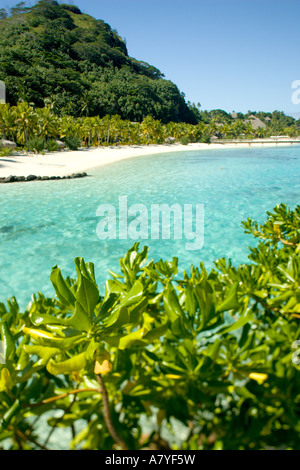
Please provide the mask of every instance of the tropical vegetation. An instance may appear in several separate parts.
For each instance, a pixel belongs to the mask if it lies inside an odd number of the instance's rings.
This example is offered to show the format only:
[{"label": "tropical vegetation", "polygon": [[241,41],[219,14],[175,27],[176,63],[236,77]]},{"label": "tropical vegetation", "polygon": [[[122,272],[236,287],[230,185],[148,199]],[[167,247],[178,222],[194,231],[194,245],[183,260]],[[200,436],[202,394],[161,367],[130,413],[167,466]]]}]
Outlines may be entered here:
[{"label": "tropical vegetation", "polygon": [[[74,5],[60,4],[55,0],[40,0],[30,7],[23,1],[8,10],[4,8],[0,9],[0,80],[6,84],[7,104],[0,104],[0,138],[15,141],[20,148],[41,152],[45,149],[52,151],[57,149],[56,139],[62,139],[69,148],[75,149],[82,145],[90,146],[107,145],[164,143],[166,139],[174,139],[185,144],[196,142],[210,142],[212,137],[222,139],[269,137],[273,135],[286,135],[293,137],[300,135],[300,122],[280,111],[238,113],[234,116],[222,110],[202,111],[200,103],[188,103],[175,84],[165,79],[163,73],[155,67],[129,56],[125,40],[105,22],[84,14]],[[250,123],[253,116],[260,119],[263,125],[257,129]]]},{"label": "tropical vegetation", "polygon": [[[274,112],[271,122],[266,129],[253,129],[252,125],[241,120],[230,121],[216,124],[213,119],[208,124],[202,119],[196,124],[169,122],[165,124],[151,116],[146,116],[140,123],[122,119],[119,115],[107,115],[102,118],[95,116],[91,117],[87,116],[77,117],[56,115],[51,104],[47,103],[44,107],[40,108],[26,102],[19,101],[15,107],[8,104],[0,104],[0,138],[11,140],[17,143],[18,147],[40,152],[44,149],[51,151],[57,150],[57,139],[64,141],[67,147],[74,150],[81,146],[131,145],[146,144],[158,144],[175,141],[185,143],[210,142],[212,136],[217,134],[220,139],[245,139],[261,137],[269,137],[273,135],[287,135],[294,137],[300,135],[299,123],[291,118],[289,127],[282,127]],[[282,114],[278,113],[280,117],[290,118]]]},{"label": "tropical vegetation", "polygon": [[0,10],[0,79],[6,83],[7,99],[11,105],[16,105],[20,98],[39,107],[43,107],[46,100],[50,101],[56,114],[75,116],[91,116],[120,115],[123,119],[141,122],[148,114],[165,122],[171,121],[180,122],[195,122],[195,118],[185,101],[184,96],[173,82],[165,79],[163,73],[155,67],[145,62],[137,60],[129,56],[125,41],[107,23],[82,13],[77,6],[61,4],[54,0],[41,0],[31,7],[27,7],[25,2],[21,2],[8,12],[4,9]]},{"label": "tropical vegetation", "polygon": [[[186,449],[300,449],[300,299],[299,294],[300,272],[300,205],[293,210],[282,204],[268,213],[266,222],[261,225],[251,219],[242,222],[245,232],[253,235],[259,241],[250,251],[248,263],[235,267],[225,258],[217,260],[213,269],[207,271],[203,263],[179,274],[177,257],[169,261],[148,259],[148,249],[134,245],[120,261],[120,273],[111,272],[105,286],[105,296],[99,294],[94,265],[79,258],[75,259],[77,279],[64,278],[59,266],[52,267],[51,279],[56,297],[49,298],[40,293],[35,294],[26,310],[21,310],[15,297],[0,305],[0,330],[3,347],[0,368],[0,438],[2,447],[8,449],[47,449],[58,429],[70,430],[70,449]],[[47,419],[48,430],[44,436],[38,423]],[[178,424],[184,434],[178,444]],[[152,428],[145,430],[146,422],[152,423]]]}]

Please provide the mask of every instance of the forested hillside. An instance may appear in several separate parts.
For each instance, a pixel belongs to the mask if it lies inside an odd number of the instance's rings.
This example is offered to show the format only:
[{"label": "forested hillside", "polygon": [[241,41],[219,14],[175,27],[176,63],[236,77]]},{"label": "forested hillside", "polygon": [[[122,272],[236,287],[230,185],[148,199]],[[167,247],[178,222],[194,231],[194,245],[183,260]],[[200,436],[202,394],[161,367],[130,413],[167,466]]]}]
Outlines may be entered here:
[{"label": "forested hillside", "polygon": [[6,9],[0,9],[0,80],[5,81],[7,88],[7,101],[14,106],[20,98],[25,101],[34,103],[37,107],[43,107],[46,103],[51,104],[55,113],[60,115],[85,116],[101,116],[118,114],[124,119],[140,122],[145,116],[150,115],[165,122],[187,122],[194,123],[195,119],[182,94],[174,83],[165,79],[163,75],[157,68],[129,56],[125,41],[104,21],[82,13],[77,6],[60,4],[54,0],[41,0],[35,6],[28,8],[24,2],[20,3],[7,14]]}]

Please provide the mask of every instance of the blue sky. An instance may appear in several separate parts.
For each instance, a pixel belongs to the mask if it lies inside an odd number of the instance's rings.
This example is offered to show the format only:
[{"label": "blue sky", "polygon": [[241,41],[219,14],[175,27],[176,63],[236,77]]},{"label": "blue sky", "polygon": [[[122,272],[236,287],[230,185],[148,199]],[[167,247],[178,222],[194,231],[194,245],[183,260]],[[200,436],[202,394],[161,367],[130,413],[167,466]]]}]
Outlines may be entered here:
[{"label": "blue sky", "polygon": [[[144,60],[157,67],[185,93],[187,100],[201,103],[202,109],[222,108],[228,112],[237,111],[245,112],[262,110],[266,111],[281,110],[289,114],[300,113],[300,104],[296,105],[291,102],[292,82],[300,79],[300,63],[299,59],[300,37],[299,19],[300,15],[300,0],[94,0],[63,1],[76,4],[82,11],[107,22],[116,29],[121,37],[126,39],[129,55],[140,60]],[[4,0],[0,2],[4,6],[14,5],[17,1]]]}]

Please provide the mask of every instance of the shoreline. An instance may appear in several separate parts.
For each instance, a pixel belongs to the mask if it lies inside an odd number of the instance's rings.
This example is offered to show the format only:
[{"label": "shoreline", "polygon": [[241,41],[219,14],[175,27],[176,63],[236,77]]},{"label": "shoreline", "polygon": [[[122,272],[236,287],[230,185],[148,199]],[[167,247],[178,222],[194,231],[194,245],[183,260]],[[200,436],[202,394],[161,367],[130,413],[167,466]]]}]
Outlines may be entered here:
[{"label": "shoreline", "polygon": [[0,157],[0,178],[4,179],[13,176],[26,178],[33,175],[37,177],[45,177],[61,179],[61,178],[77,174],[112,163],[135,157],[167,153],[222,149],[227,148],[250,148],[265,147],[290,146],[300,144],[300,141],[290,140],[277,142],[275,141],[269,142],[265,140],[254,140],[243,142],[219,142],[207,144],[205,143],[191,143],[187,145],[177,144],[160,144],[125,146],[104,147],[90,148],[82,148],[76,151],[65,150],[41,155],[15,156]]}]

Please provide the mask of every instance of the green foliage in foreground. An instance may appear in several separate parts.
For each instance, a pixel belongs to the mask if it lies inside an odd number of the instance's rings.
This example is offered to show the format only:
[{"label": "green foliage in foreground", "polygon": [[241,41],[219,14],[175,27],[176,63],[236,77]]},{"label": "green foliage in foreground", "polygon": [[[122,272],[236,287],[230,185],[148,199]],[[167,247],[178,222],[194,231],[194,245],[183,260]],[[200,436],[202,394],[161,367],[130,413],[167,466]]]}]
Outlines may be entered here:
[{"label": "green foliage in foreground", "polygon": [[[300,450],[300,356],[296,341],[300,340],[300,206],[291,212],[283,203],[268,214],[266,223],[262,227],[250,219],[243,223],[245,230],[259,239],[257,247],[250,250],[249,263],[236,268],[226,259],[219,259],[209,273],[201,263],[200,267],[192,266],[178,278],[176,257],[171,262],[147,260],[147,247],[140,250],[136,243],[120,261],[121,274],[110,273],[112,278],[106,282],[104,298],[100,297],[93,266],[80,258],[75,259],[77,280],[65,279],[57,265],[53,269],[50,277],[56,293],[56,298],[46,298],[40,293],[34,297],[25,312],[20,312],[15,298],[0,306],[0,327],[3,346],[0,386],[1,440],[12,449],[33,449],[47,447],[47,441],[40,441],[37,429],[38,421],[46,412],[53,411],[48,421],[52,433],[62,427],[70,428],[73,435],[71,449],[131,449],[176,447],[163,431],[167,428],[172,432],[176,421],[186,426],[187,432],[181,447],[185,449],[263,449],[271,447]],[[141,418],[155,418],[155,428],[152,434],[144,435]]]}]

